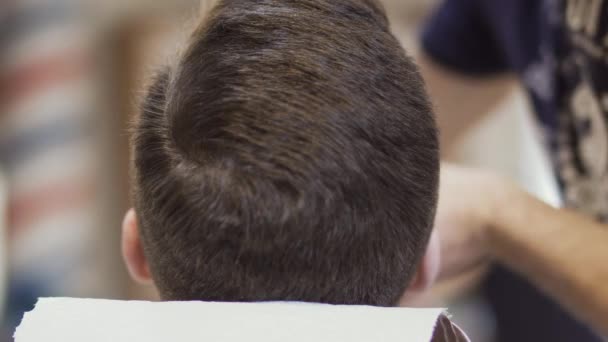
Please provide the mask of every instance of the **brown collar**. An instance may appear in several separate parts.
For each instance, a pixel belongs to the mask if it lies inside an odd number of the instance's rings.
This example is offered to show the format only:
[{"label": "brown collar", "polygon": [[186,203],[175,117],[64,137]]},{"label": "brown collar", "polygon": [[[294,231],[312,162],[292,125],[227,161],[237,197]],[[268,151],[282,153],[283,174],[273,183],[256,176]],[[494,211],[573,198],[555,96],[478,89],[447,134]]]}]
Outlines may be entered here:
[{"label": "brown collar", "polygon": [[470,342],[470,341],[463,331],[450,321],[448,317],[442,314],[438,319],[431,342]]}]

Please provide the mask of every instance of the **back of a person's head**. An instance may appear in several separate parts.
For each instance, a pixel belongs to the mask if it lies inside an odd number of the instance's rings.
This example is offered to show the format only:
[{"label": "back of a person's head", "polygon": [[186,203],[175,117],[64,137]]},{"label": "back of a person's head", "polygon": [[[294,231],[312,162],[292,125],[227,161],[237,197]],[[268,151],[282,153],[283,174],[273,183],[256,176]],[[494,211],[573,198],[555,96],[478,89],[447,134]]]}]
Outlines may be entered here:
[{"label": "back of a person's head", "polygon": [[437,134],[432,112],[419,72],[390,32],[382,7],[374,0],[223,0],[216,6],[203,25],[196,30],[187,49],[175,66],[160,73],[150,88],[134,131],[134,200],[145,257],[163,300],[247,301],[300,301],[344,304],[395,305],[413,277],[430,237],[436,205],[439,167]]}]

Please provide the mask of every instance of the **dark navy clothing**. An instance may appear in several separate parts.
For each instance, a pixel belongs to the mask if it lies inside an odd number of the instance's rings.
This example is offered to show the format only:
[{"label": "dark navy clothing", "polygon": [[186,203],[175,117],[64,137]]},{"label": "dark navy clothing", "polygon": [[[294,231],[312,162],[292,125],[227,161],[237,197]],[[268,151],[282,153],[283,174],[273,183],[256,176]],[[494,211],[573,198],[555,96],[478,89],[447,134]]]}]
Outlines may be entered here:
[{"label": "dark navy clothing", "polygon": [[[555,30],[560,26],[550,25],[551,16],[547,15],[547,2],[535,0],[511,0],[507,1],[491,0],[448,0],[443,3],[427,25],[422,38],[425,52],[442,64],[464,73],[481,76],[514,71],[523,75],[530,66],[546,59],[554,59],[554,52],[557,47]],[[540,118],[547,124],[554,125],[555,108],[551,101],[542,101],[535,90],[531,94]],[[548,79],[543,87],[553,88],[555,84]],[[553,93],[554,89],[543,89],[542,94]],[[550,71],[543,73],[550,76]],[[552,64],[553,60],[545,63]],[[553,67],[549,64],[546,68]]]},{"label": "dark navy clothing", "polygon": [[[539,121],[542,125],[566,206],[608,222],[608,131],[606,123],[608,110],[608,0],[445,0],[431,17],[423,33],[422,41],[425,52],[437,62],[456,71],[478,77],[508,72],[517,74],[527,90]],[[522,279],[499,267],[494,270],[488,280],[487,293],[497,312],[501,341],[600,341],[598,337]]]}]

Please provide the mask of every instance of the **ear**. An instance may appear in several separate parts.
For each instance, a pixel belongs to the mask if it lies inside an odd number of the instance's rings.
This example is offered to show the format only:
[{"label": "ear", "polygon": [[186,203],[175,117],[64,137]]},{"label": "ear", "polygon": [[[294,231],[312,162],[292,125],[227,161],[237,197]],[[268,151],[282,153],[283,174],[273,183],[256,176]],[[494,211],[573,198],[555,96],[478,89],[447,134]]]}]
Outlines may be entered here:
[{"label": "ear", "polygon": [[409,286],[404,296],[405,297],[415,296],[428,289],[433,285],[438,276],[440,264],[440,255],[439,234],[435,229],[431,235],[425,254],[422,259],[412,282]]},{"label": "ear", "polygon": [[139,233],[136,214],[133,208],[126,213],[122,226],[122,243],[121,243],[123,258],[131,277],[138,282],[144,284],[152,284],[153,282],[147,261],[144,254]]}]

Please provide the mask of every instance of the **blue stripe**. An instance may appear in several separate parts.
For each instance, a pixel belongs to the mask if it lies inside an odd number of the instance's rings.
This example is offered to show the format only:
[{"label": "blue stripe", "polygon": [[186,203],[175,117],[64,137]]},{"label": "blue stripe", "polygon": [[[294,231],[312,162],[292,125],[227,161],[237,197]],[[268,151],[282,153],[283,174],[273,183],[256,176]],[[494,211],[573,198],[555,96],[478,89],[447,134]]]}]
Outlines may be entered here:
[{"label": "blue stripe", "polygon": [[8,139],[0,140],[0,162],[9,172],[18,167],[20,163],[33,158],[51,149],[78,142],[92,136],[94,132],[89,121],[85,121],[81,119],[67,118],[48,123],[45,125],[34,127]]},{"label": "blue stripe", "polygon": [[2,325],[2,336],[0,336],[0,341],[13,341],[10,338],[15,329],[19,324],[25,312],[31,311],[34,307],[39,297],[47,297],[51,295],[50,291],[44,289],[41,283],[28,281],[14,281],[9,284],[8,294],[9,293],[4,322]]},{"label": "blue stripe", "polygon": [[14,10],[14,12],[7,13],[4,19],[0,21],[0,46],[7,48],[14,41],[37,31],[46,30],[49,26],[62,23],[79,18],[78,6],[73,1],[59,0],[54,1],[50,1],[41,6],[34,6],[27,8]]}]

